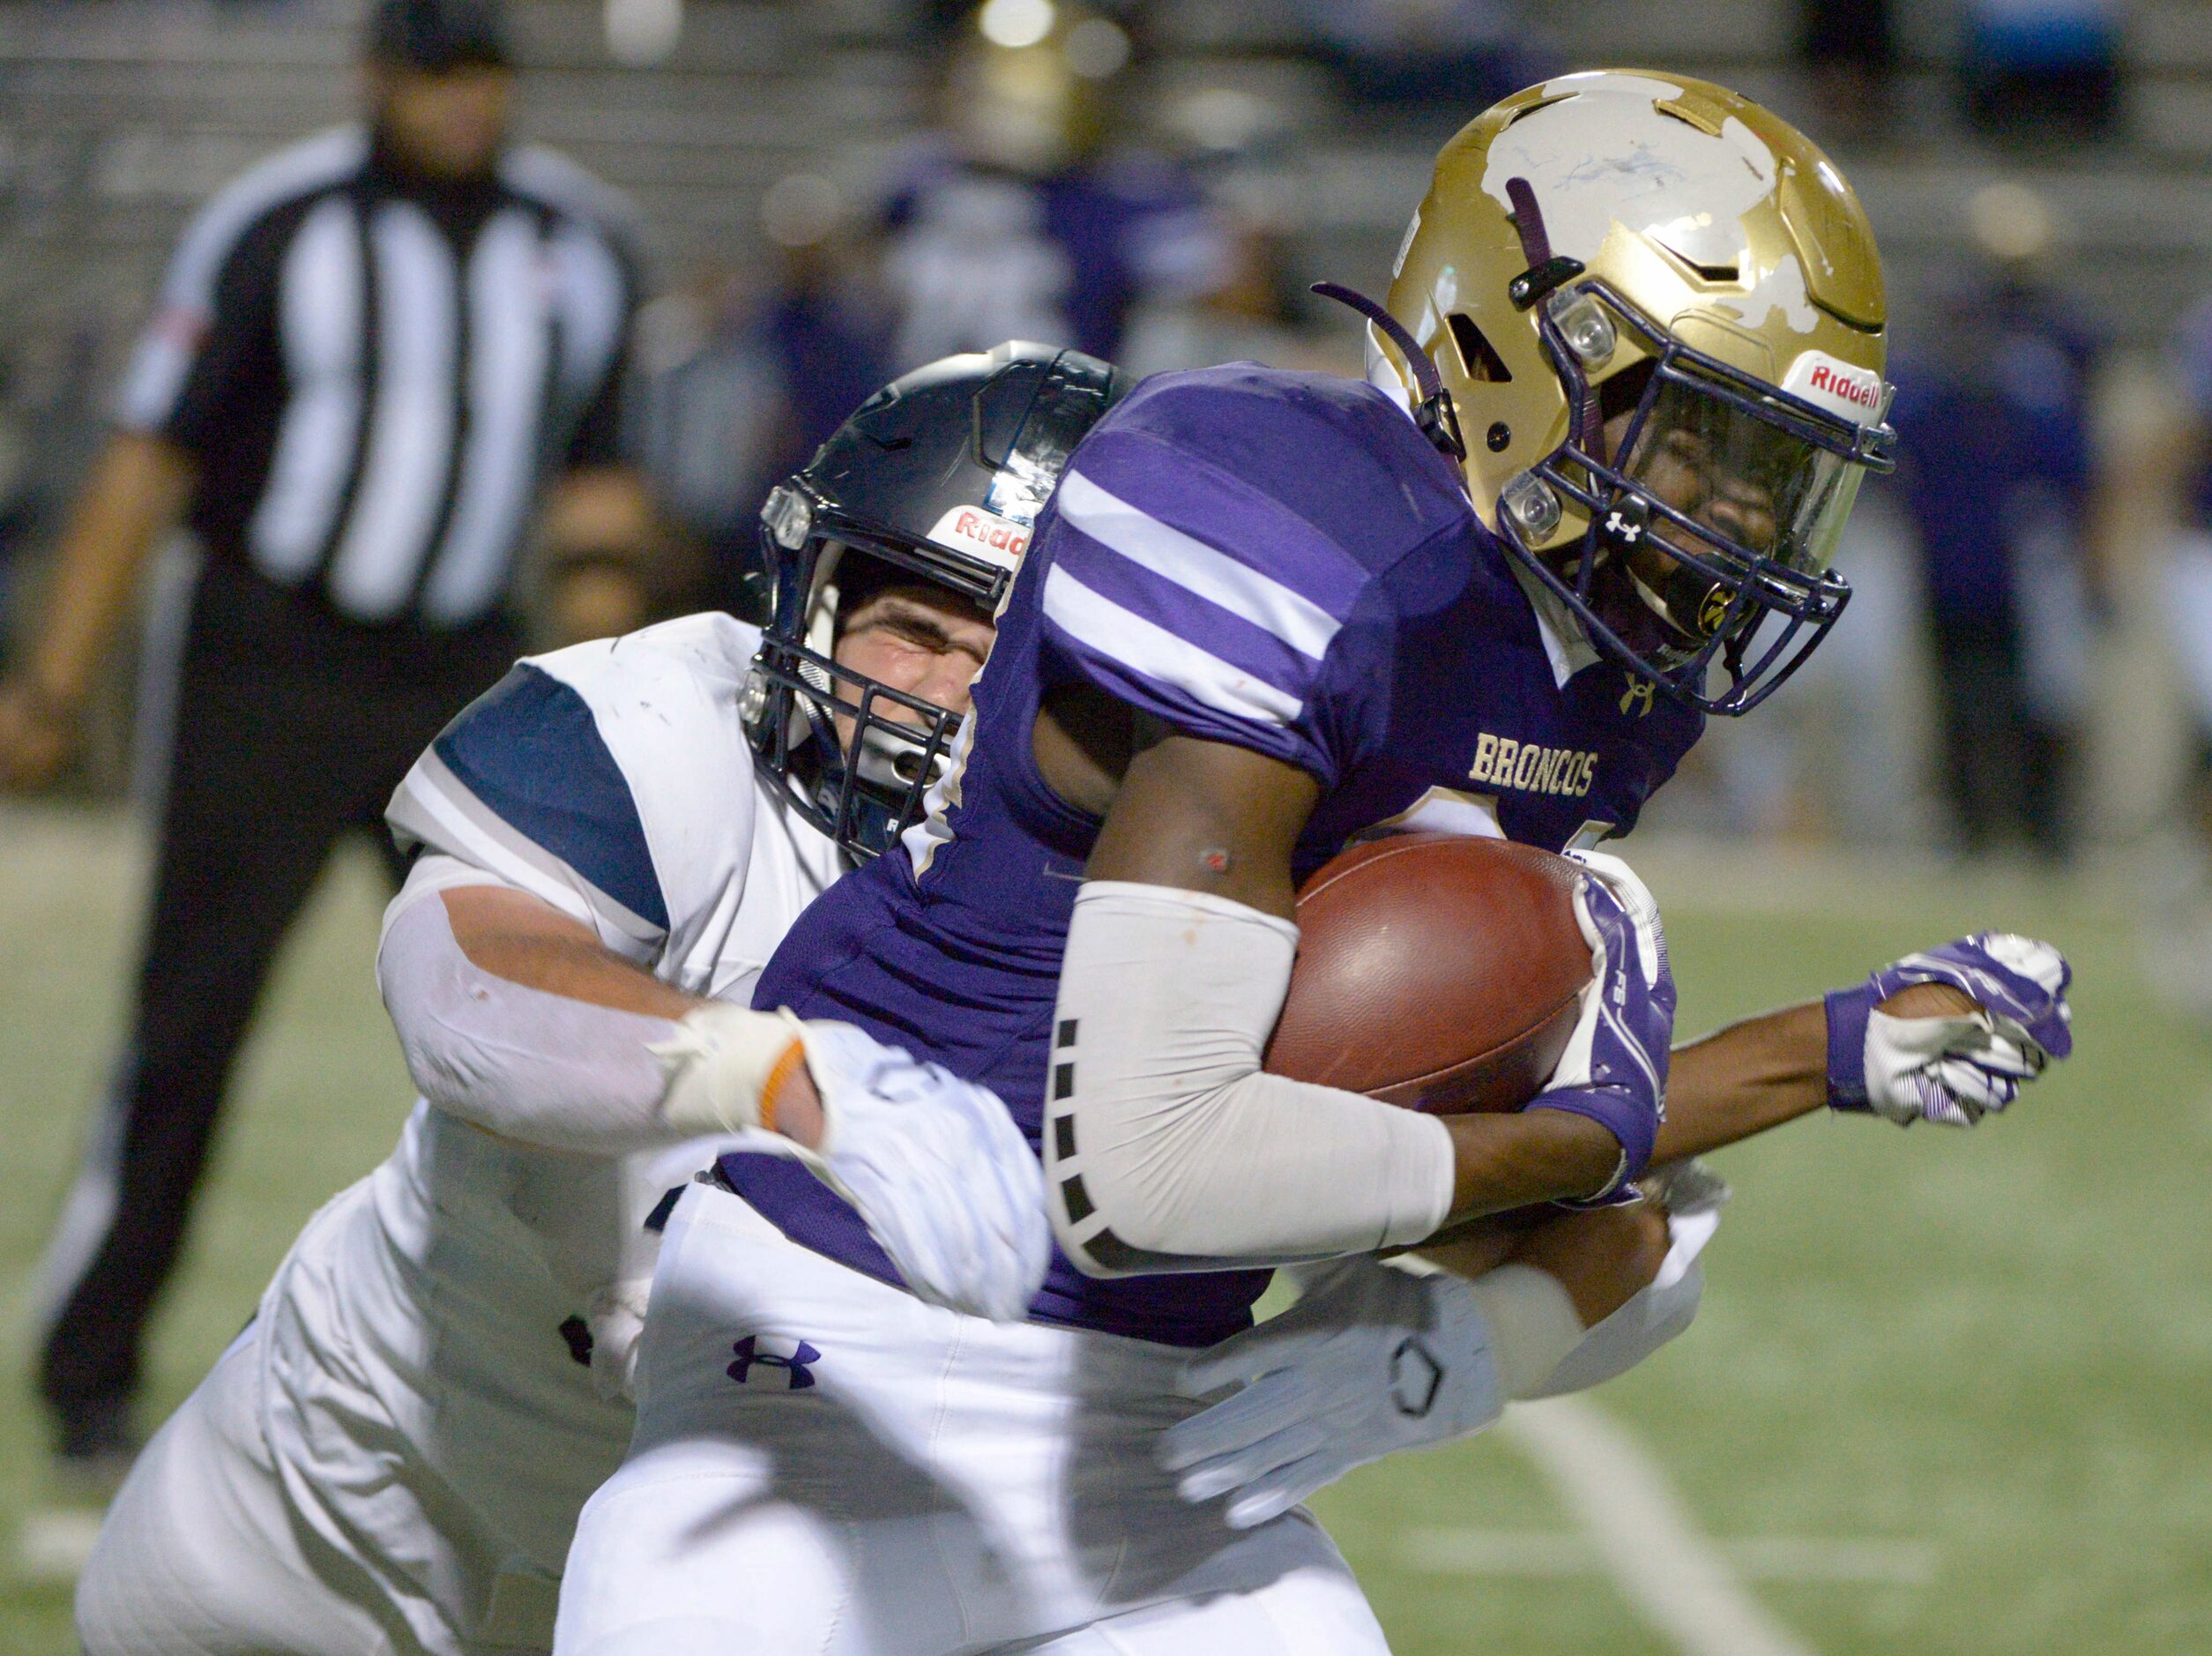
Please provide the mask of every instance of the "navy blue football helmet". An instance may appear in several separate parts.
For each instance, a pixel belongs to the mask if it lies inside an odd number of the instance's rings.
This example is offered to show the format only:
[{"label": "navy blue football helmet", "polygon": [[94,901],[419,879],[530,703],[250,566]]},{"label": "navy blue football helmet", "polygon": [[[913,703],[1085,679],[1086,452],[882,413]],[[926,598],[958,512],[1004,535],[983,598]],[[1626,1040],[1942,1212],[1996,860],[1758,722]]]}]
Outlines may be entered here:
[{"label": "navy blue football helmet", "polygon": [[942,771],[960,714],[840,666],[834,658],[841,614],[851,616],[861,594],[914,580],[951,593],[995,617],[1010,586],[1034,525],[1075,446],[1129,384],[1112,365],[1081,353],[1017,341],[942,359],[903,377],[869,398],[818,451],[806,467],[770,491],[759,531],[771,604],[742,712],[759,763],[779,780],[794,809],[856,860],[876,856],[922,815],[927,788]]}]

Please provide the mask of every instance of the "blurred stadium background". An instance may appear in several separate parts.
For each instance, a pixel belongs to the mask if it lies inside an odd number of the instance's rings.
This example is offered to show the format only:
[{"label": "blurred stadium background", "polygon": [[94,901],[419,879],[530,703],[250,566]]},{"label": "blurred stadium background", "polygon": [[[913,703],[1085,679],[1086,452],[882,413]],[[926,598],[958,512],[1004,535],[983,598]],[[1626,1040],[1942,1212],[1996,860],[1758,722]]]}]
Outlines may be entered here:
[{"label": "blurred stadium background", "polygon": [[[2083,1652],[2212,1649],[2212,1259],[2198,1172],[2212,1154],[2212,933],[2197,822],[2202,724],[2188,693],[2193,637],[2172,593],[2202,436],[2186,315],[2212,284],[2212,13],[2194,0],[1149,0],[1113,9],[1088,48],[1113,162],[1160,180],[1193,242],[1153,247],[1115,347],[1142,369],[1241,354],[1358,371],[1356,330],[1302,291],[1323,275],[1377,292],[1437,142],[1499,92],[1558,70],[1635,64],[1708,76],[1770,104],[1830,148],[1867,203],[1890,270],[1909,474],[1869,493],[1841,562],[1862,592],[1838,634],[1769,712],[1713,739],[1638,835],[1676,946],[1687,1031],[1821,988],[1913,945],[1992,923],[2052,936],[2078,963],[2081,1056],[2002,1123],[1962,1140],[1814,1121],[1725,1159],[1739,1190],[1694,1334],[1592,1404],[1351,1481],[1325,1506],[1403,1651]],[[916,156],[958,136],[942,65],[971,8],[916,0],[527,0],[518,7],[524,132],[577,158],[639,204],[658,295],[643,319],[634,436],[670,519],[667,603],[741,605],[754,504],[823,416],[828,385],[889,377],[916,256],[896,204]],[[101,436],[102,404],[186,215],[255,159],[351,113],[358,7],[334,0],[7,0],[0,9],[0,662],[34,611],[57,515]],[[135,672],[124,660],[65,798],[0,804],[0,1133],[12,1152],[0,1221],[0,1294],[25,1351],[32,1274],[116,1031],[145,855],[129,796]],[[387,1152],[408,1097],[367,968],[379,888],[368,862],[347,858],[289,948],[224,1136],[215,1184],[156,1344],[156,1414],[184,1394],[238,1324],[305,1213]],[[7,1532],[38,1492],[40,1424],[21,1377],[0,1414],[0,1652],[67,1652],[66,1592]],[[1672,1540],[1641,1572],[1617,1548],[1620,1523],[1657,1518]],[[1044,0],[996,0],[997,26],[1019,34]]]}]

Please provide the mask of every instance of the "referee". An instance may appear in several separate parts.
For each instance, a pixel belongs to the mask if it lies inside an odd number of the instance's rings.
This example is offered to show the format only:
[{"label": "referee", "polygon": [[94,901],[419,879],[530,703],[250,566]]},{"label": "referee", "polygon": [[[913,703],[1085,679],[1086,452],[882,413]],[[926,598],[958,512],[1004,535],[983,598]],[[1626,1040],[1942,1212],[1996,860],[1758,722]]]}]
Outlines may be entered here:
[{"label": "referee", "polygon": [[182,653],[153,899],[130,1040],[48,1253],[41,1389],[52,1414],[60,1481],[84,1495],[101,1494],[129,1462],[144,1326],[175,1260],[227,1078],[274,952],[343,829],[366,828],[391,861],[379,823],[387,797],[419,750],[522,649],[513,610],[518,548],[540,517],[555,630],[574,638],[623,630],[643,619],[640,569],[650,511],[616,442],[637,281],[621,199],[557,155],[507,144],[512,71],[500,0],[384,0],[371,11],[364,77],[369,119],[309,139],[257,167],[212,199],[183,236],[120,400],[118,421],[63,533],[51,600],[21,674],[0,686],[0,781],[23,787],[48,781],[72,752],[79,713],[148,554],[181,520],[205,548]]}]

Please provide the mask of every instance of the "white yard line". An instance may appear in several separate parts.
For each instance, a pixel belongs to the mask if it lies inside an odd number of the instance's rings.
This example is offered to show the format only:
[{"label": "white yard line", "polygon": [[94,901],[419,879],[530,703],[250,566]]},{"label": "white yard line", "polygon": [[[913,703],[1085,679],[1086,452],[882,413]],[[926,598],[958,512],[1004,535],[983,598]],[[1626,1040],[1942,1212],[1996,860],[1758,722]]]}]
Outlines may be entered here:
[{"label": "white yard line", "polygon": [[1925,1585],[1935,1578],[1938,1551],[1931,1543],[1873,1538],[1769,1536],[1721,1542],[1722,1551],[1743,1578],[1759,1580]]},{"label": "white yard line", "polygon": [[1577,1396],[1513,1407],[1500,1428],[1537,1464],[1595,1548],[1625,1599],[1649,1624],[1687,1656],[1814,1656],[1813,1648],[1761,1609],[1717,1550],[1702,1536],[1662,1469],[1635,1440],[1596,1405]]},{"label": "white yard line", "polygon": [[44,1586],[66,1585],[76,1581],[88,1558],[103,1521],[101,1511],[72,1510],[35,1511],[24,1515],[17,1539],[15,1577],[21,1584]]},{"label": "white yard line", "polygon": [[[1883,1539],[1770,1536],[1711,1542],[1717,1553],[1746,1580],[1922,1586],[1934,1578],[1937,1550],[1928,1543]],[[1403,1538],[1399,1550],[1409,1566],[1438,1574],[1531,1578],[1568,1578],[1600,1572],[1605,1563],[1587,1537],[1580,1533],[1467,1529],[1415,1530]]]}]

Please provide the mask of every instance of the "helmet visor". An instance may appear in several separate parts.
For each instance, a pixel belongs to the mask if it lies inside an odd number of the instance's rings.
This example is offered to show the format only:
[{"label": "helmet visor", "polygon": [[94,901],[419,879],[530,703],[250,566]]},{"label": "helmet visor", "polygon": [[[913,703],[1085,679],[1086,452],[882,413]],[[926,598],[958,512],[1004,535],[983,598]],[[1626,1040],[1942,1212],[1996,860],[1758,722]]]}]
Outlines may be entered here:
[{"label": "helmet visor", "polygon": [[1627,444],[1627,459],[1618,466],[1622,480],[1653,509],[1653,533],[1665,548],[1690,554],[1733,553],[1747,562],[1763,560],[1797,575],[1816,577],[1828,570],[1866,468],[1852,454],[1807,429],[1807,421],[1755,393],[1672,364],[1657,374]]}]

